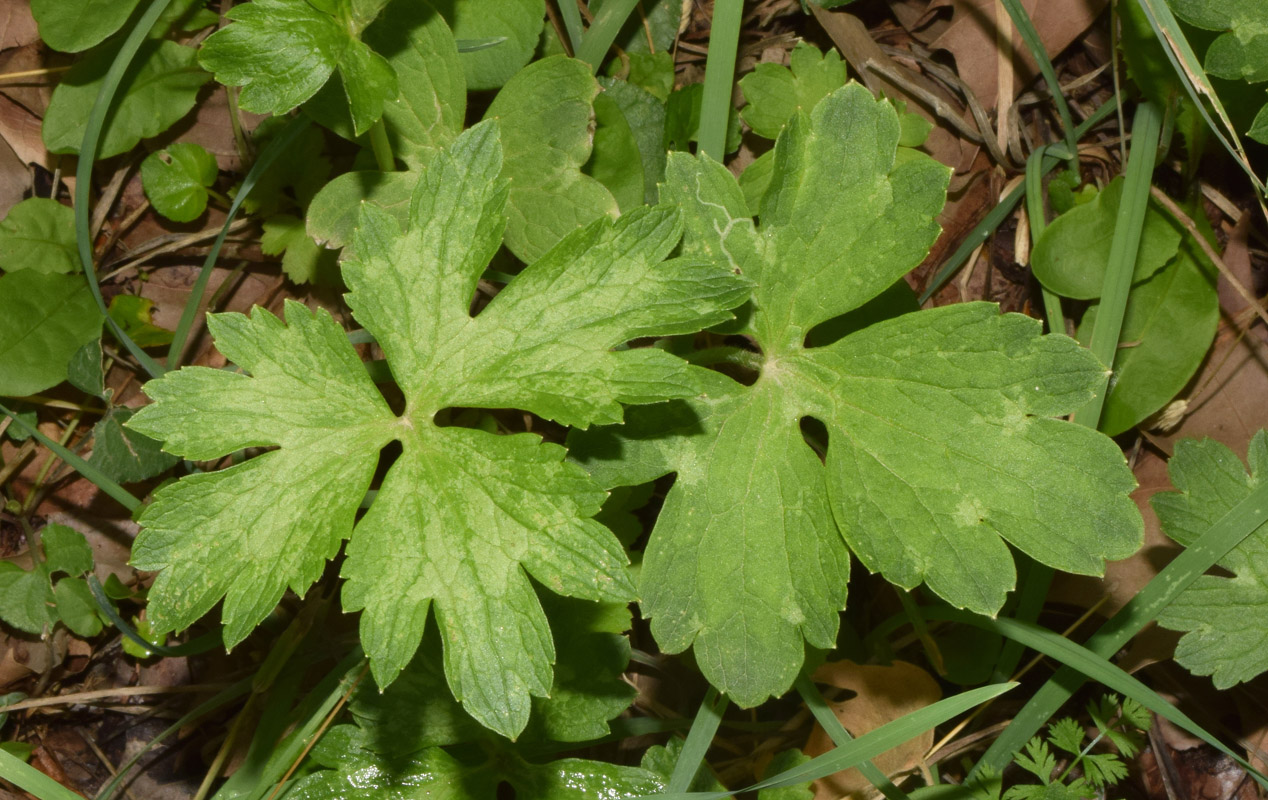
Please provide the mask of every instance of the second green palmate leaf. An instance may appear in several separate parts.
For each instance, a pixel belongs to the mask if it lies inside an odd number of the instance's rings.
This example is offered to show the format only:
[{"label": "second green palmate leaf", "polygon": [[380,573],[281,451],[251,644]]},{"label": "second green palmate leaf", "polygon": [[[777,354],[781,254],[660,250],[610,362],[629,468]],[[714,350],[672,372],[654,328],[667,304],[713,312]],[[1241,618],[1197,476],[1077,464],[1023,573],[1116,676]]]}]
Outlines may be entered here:
[{"label": "second green palmate leaf", "polygon": [[[687,364],[659,349],[613,349],[639,337],[687,333],[728,320],[750,288],[725,265],[697,257],[666,260],[684,230],[676,208],[646,208],[575,231],[521,273],[474,319],[469,312],[479,276],[502,243],[507,195],[497,123],[487,121],[467,131],[430,163],[414,191],[406,230],[389,213],[365,203],[354,238],[356,258],[342,264],[353,314],[381,346],[406,402],[401,416],[390,411],[340,327],[326,314],[289,302],[283,321],[262,310],[208,318],[218,348],[248,374],[188,366],[144,387],[155,402],[139,411],[128,426],[164,442],[167,451],[195,460],[214,459],[250,446],[279,447],[224,471],[188,476],[162,489],[138,518],[143,528],[133,547],[134,565],[162,571],[150,592],[149,618],[158,632],[185,628],[223,599],[224,642],[234,646],[268,614],[288,587],[302,593],[316,580],[349,534],[343,601],[346,611],[361,611],[361,639],[378,686],[388,686],[414,655],[432,609],[443,638],[446,682],[470,715],[503,735],[516,736],[527,723],[531,697],[549,693],[555,653],[549,626],[528,575],[558,595],[625,603],[633,594],[622,546],[594,517],[605,496],[583,469],[563,460],[564,450],[531,434],[499,436],[478,429],[438,426],[436,415],[451,407],[520,408],[569,426],[621,422],[624,405],[693,396],[700,388]],[[403,445],[367,514],[352,527],[384,446],[395,439]]]},{"label": "second green palmate leaf", "polygon": [[[692,646],[706,678],[747,707],[788,690],[803,662],[805,641],[818,648],[834,647],[849,571],[847,544],[867,568],[908,589],[922,582],[955,606],[994,615],[1015,583],[1010,543],[1045,564],[1071,572],[1098,573],[1105,559],[1126,557],[1140,544],[1144,525],[1127,493],[1136,485],[1117,445],[1099,433],[1051,417],[1068,414],[1087,402],[1106,372],[1092,355],[1065,336],[1041,336],[1039,322],[981,302],[921,311],[880,322],[819,348],[804,345],[811,327],[863,305],[920,262],[939,231],[933,219],[943,206],[949,171],[924,156],[896,158],[901,126],[892,106],[849,84],[793,118],[778,139],[759,226],[754,223],[734,176],[713,160],[671,153],[662,199],[685,209],[684,255],[721,259],[757,284],[747,332],[761,349],[761,372],[750,386],[718,373],[699,371],[703,391],[690,400],[629,410],[626,425],[571,435],[574,452],[604,486],[630,485],[677,474],[646,548],[641,574],[642,608],[663,651],[678,652]],[[828,430],[826,464],[806,442],[800,424],[806,416],[819,420]]]}]

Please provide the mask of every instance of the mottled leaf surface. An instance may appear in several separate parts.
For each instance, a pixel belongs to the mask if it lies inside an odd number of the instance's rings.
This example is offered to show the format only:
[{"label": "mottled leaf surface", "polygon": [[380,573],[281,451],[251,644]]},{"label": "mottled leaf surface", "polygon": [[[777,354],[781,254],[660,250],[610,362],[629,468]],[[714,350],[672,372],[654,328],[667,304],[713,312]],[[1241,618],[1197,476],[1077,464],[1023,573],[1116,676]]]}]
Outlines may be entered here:
[{"label": "mottled leaf surface", "polygon": [[[1166,628],[1185,632],[1176,648],[1176,660],[1194,674],[1211,676],[1216,688],[1225,689],[1268,671],[1268,626],[1263,615],[1268,606],[1268,525],[1260,526],[1216,563],[1233,576],[1201,575],[1159,614],[1158,623]],[[1261,430],[1252,438],[1248,450],[1249,471],[1228,447],[1213,439],[1179,441],[1168,465],[1169,475],[1178,492],[1156,493],[1150,500],[1165,533],[1182,545],[1191,545],[1232,508],[1268,478],[1268,434]]]},{"label": "mottled leaf surface", "polygon": [[[760,372],[751,386],[702,370],[700,393],[686,401],[630,410],[626,425],[571,435],[572,450],[604,486],[639,484],[671,472],[676,476],[647,547],[641,575],[642,608],[662,649],[674,653],[694,645],[696,661],[713,684],[747,707],[788,689],[802,663],[804,644],[834,647],[839,610],[845,606],[850,549],[869,569],[906,588],[922,583],[954,605],[993,615],[1015,581],[1009,543],[1057,569],[1099,573],[1105,558],[1125,557],[1139,544],[1143,524],[1127,494],[1135,484],[1116,445],[1100,434],[1053,419],[1086,403],[1105,370],[1069,337],[1041,337],[1038,322],[980,302],[905,314],[816,348],[804,345],[811,327],[862,306],[920,262],[936,235],[948,174],[929,158],[895,158],[901,128],[894,109],[851,84],[793,118],[778,141],[760,226],[751,219],[741,190],[727,169],[707,159],[672,153],[661,197],[686,211],[685,255],[720,258],[757,283],[747,331],[760,347]],[[808,445],[800,424],[810,416],[827,429],[826,462]]]},{"label": "mottled leaf surface", "polygon": [[[507,192],[497,126],[490,121],[467,131],[428,165],[414,193],[405,229],[390,213],[365,203],[354,236],[356,259],[343,262],[352,313],[381,346],[406,403],[400,417],[389,411],[341,330],[326,314],[289,304],[285,323],[264,311],[214,316],[210,325],[220,350],[247,374],[189,367],[146,385],[155,403],[139,411],[130,424],[186,458],[206,460],[255,445],[278,448],[223,471],[191,476],[161,490],[143,514],[133,560],[142,568],[163,570],[151,591],[151,621],[162,631],[185,627],[224,596],[225,640],[237,643],[267,614],[287,587],[304,592],[347,536],[344,609],[361,612],[360,633],[378,686],[387,687],[414,656],[431,612],[442,637],[445,680],[466,711],[486,726],[511,737],[524,730],[533,697],[549,693],[556,653],[547,619],[528,576],[556,594],[596,601],[627,602],[632,594],[624,551],[611,532],[592,519],[606,495],[578,465],[564,461],[564,450],[529,433],[501,436],[480,429],[438,426],[435,415],[448,408],[519,408],[568,425],[620,422],[624,405],[691,396],[698,390],[686,363],[658,349],[618,349],[632,338],[690,332],[728,319],[750,287],[723,265],[697,258],[665,260],[681,238],[682,224],[675,208],[640,209],[614,223],[603,219],[573,233],[516,277],[474,318],[469,312],[477,281],[501,242]],[[403,448],[354,534],[352,522],[384,444],[395,438]]]}]

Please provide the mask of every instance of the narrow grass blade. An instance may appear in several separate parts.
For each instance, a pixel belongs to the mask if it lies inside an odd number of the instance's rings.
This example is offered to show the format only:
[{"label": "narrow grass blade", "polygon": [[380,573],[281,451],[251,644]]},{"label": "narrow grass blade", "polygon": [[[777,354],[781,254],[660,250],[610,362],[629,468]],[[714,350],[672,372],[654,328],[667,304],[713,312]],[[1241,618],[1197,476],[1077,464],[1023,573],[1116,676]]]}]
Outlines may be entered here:
[{"label": "narrow grass blade", "polygon": [[[843,746],[855,740],[853,736],[844,728],[836,714],[828,704],[808,676],[802,673],[794,684],[796,689],[819,724],[837,746]],[[888,777],[869,759],[859,764],[860,773],[889,800],[909,800],[908,795],[890,781]]]},{"label": "narrow grass blade", "polygon": [[1004,7],[1036,62],[1052,96],[1063,126],[1069,162],[1072,169],[1078,170],[1077,140],[1074,124],[1055,71],[1032,21],[1019,0],[1002,0]]},{"label": "narrow grass blade", "polygon": [[1013,639],[1060,662],[1111,689],[1133,699],[1232,758],[1263,786],[1268,789],[1268,778],[1259,773],[1250,763],[1234,752],[1186,715],[1141,682],[1094,652],[1044,628],[1005,618],[993,619],[951,609],[927,609],[927,616],[973,625]]},{"label": "narrow grass blade", "polygon": [[[1085,646],[1089,651],[1105,659],[1117,651],[1150,622],[1181,592],[1239,543],[1268,520],[1268,483],[1254,490],[1158,574],[1125,606],[1088,639]],[[1084,676],[1070,666],[1063,666],[1027,703],[1001,735],[993,742],[974,770],[986,765],[1000,771],[1010,763],[1014,754],[1046,723],[1085,681]]]},{"label": "narrow grass blade", "polygon": [[[1123,193],[1110,251],[1096,322],[1091,337],[1089,348],[1107,367],[1113,369],[1150,193],[1150,189],[1162,124],[1162,111],[1148,102],[1142,102],[1137,107],[1132,124],[1132,141],[1125,173]],[[1075,413],[1073,421],[1093,428],[1097,427],[1108,391],[1108,375],[1093,400]]]},{"label": "narrow grass blade", "polygon": [[66,788],[51,778],[5,750],[0,749],[0,777],[41,800],[85,800],[82,796]]},{"label": "narrow grass blade", "polygon": [[[1030,231],[1032,253],[1046,227],[1046,208],[1044,200],[1045,194],[1043,182],[1044,172],[1042,164],[1047,145],[1040,145],[1027,160],[1025,178],[1025,187],[1027,215]],[[1045,287],[1040,286],[1050,333],[1065,333],[1065,322],[1059,296]]]},{"label": "narrow grass blade", "polygon": [[686,792],[701,767],[728,704],[727,698],[719,695],[716,689],[710,687],[703,700],[685,742],[670,779],[669,792]]},{"label": "narrow grass blade", "polygon": [[82,475],[104,492],[125,507],[130,513],[136,511],[141,505],[141,501],[117,483],[77,454],[43,434],[34,427],[29,425],[7,407],[0,405],[0,412],[10,417],[15,425],[36,438],[42,444],[49,449],[63,461]]},{"label": "narrow grass blade", "polygon": [[721,164],[724,160],[727,129],[731,111],[735,66],[743,11],[743,0],[715,0],[706,66],[699,131],[699,152],[707,155]]},{"label": "narrow grass blade", "polygon": [[[1268,189],[1252,169],[1237,132],[1197,57],[1165,0],[1137,0],[1169,60],[1208,127],[1247,175],[1261,195],[1268,194]],[[1222,129],[1210,118],[1204,98],[1208,101],[1223,124]],[[1231,141],[1225,135],[1225,130],[1233,137]]]},{"label": "narrow grass blade", "polygon": [[[1018,186],[1004,197],[999,203],[973,230],[945,262],[920,296],[919,301],[922,305],[949,280],[968,259],[973,252],[1012,212],[1026,192],[1025,186]],[[1115,104],[1111,101],[1100,106],[1082,123],[1075,130],[1075,139],[1080,139],[1095,126],[1115,112]],[[1064,160],[1049,152],[1042,159],[1041,169],[1044,176]]]},{"label": "narrow grass blade", "polygon": [[215,800],[259,800],[275,789],[275,785],[282,780],[293,763],[311,746],[328,714],[344,696],[363,672],[364,655],[359,646],[341,660],[308,694],[291,716],[295,724],[280,742],[252,742],[252,748],[267,747],[268,757],[257,777],[249,782],[245,780],[234,781],[240,773],[236,773],[214,795]]},{"label": "narrow grass blade", "polygon": [[89,115],[80,149],[76,171],[74,214],[78,253],[90,291],[105,318],[105,324],[116,338],[152,378],[164,374],[165,369],[140,348],[107,313],[107,309],[96,275],[92,249],[92,240],[89,208],[92,171],[100,139],[112,101],[132,60],[158,18],[172,0],[153,0],[128,35],[107,72]]},{"label": "narrow grass blade", "polygon": [[148,641],[138,633],[118,614],[95,575],[89,574],[87,580],[91,592],[100,610],[120,632],[145,651],[153,654],[171,657],[188,656],[208,651],[222,644],[222,637],[219,631],[212,631],[184,644],[172,647],[158,645]]},{"label": "narrow grass blade", "polygon": [[231,226],[241,205],[250,194],[260,177],[280,154],[286,150],[295,139],[311,123],[308,117],[300,115],[293,118],[262,152],[245,177],[242,184],[227,213],[221,232],[214,241],[210,251],[206,257],[182,313],[167,355],[167,363],[169,370],[177,368],[212,271]]},{"label": "narrow grass blade", "polygon": [[726,792],[707,792],[693,793],[672,791],[654,796],[655,800],[722,800],[737,794],[796,785],[821,778],[839,771],[857,766],[953,718],[1014,688],[1017,683],[1006,683],[981,687],[961,693],[905,715],[831,751],[777,775],[771,776],[748,787]]},{"label": "narrow grass blade", "polygon": [[579,53],[582,44],[585,32],[576,0],[559,0],[557,4],[560,12],[573,54]]},{"label": "narrow grass blade", "polygon": [[115,776],[103,786],[94,800],[110,800],[126,779],[130,770],[159,744],[166,739],[194,722],[249,692],[251,685],[251,677],[241,680],[224,689],[183,716],[159,734],[119,767]]},{"label": "narrow grass blade", "polygon": [[[596,14],[592,24],[582,37],[580,46],[575,51],[576,57],[590,65],[592,73],[597,73],[605,56],[615,40],[626,20],[638,5],[639,0],[607,0]],[[562,6],[574,0],[563,0]]]}]

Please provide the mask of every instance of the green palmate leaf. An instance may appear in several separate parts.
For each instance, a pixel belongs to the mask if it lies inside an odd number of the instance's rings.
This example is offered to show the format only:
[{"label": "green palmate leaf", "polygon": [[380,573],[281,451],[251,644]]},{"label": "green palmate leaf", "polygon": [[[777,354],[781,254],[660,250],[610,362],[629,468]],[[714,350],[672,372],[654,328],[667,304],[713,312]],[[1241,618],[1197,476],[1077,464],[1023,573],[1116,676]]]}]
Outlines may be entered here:
[{"label": "green palmate leaf", "polygon": [[[1113,437],[1133,427],[1161,408],[1182,390],[1203,360],[1214,336],[1219,318],[1219,308],[1214,269],[1187,236],[1176,257],[1166,267],[1131,291],[1120,339],[1128,346],[1121,347],[1115,359],[1114,371],[1099,428]],[[1098,306],[1093,305],[1084,316],[1079,329],[1080,341],[1088,342],[1097,317]]]},{"label": "green palmate leaf", "polygon": [[[197,66],[195,49],[164,40],[150,40],[142,44],[126,73],[102,134],[97,157],[105,158],[131,150],[141,139],[155,136],[174,124],[193,108],[199,88],[212,77]],[[77,153],[82,142],[89,115],[105,75],[117,52],[118,42],[104,45],[88,54],[68,71],[53,93],[43,121],[42,136],[46,147],[53,153]]]},{"label": "green palmate leaf", "polygon": [[0,224],[0,271],[11,272],[26,270],[48,273],[72,273],[81,269],[75,243],[74,214],[72,209],[53,200],[45,198],[29,198],[14,205]]},{"label": "green palmate leaf", "polygon": [[514,75],[495,99],[484,117],[500,121],[505,162],[501,177],[510,181],[506,246],[523,261],[536,260],[572,230],[606,215],[617,215],[616,199],[601,183],[580,171],[591,155],[593,110],[592,104],[601,89],[585,64],[576,60],[557,56],[538,61]]},{"label": "green palmate leaf", "polygon": [[539,40],[545,15],[544,0],[431,0],[431,4],[444,16],[457,39],[478,41],[503,39],[493,46],[460,54],[460,61],[465,75],[467,88],[478,91],[502,87],[531,60]]},{"label": "green palmate leaf", "polygon": [[139,0],[31,0],[30,9],[39,26],[40,38],[51,48],[65,52],[79,52],[99,43],[121,28],[138,4]]},{"label": "green palmate leaf", "polygon": [[[1261,610],[1268,605],[1268,526],[1261,526],[1217,563],[1234,577],[1202,576],[1158,616],[1160,626],[1185,632],[1176,649],[1176,660],[1196,675],[1211,675],[1216,688],[1224,689],[1268,671],[1268,630]],[[1257,432],[1248,447],[1249,474],[1230,448],[1214,440],[1180,440],[1168,465],[1169,476],[1179,492],[1157,494],[1150,500],[1166,534],[1181,544],[1189,545],[1268,477],[1268,433]]]},{"label": "green palmate leaf", "polygon": [[[737,702],[749,706],[788,689],[803,660],[803,639],[820,648],[834,647],[849,565],[845,541],[867,567],[903,587],[926,584],[954,605],[990,614],[998,611],[1015,578],[1008,543],[1061,570],[1090,573],[1134,550],[1143,534],[1140,516],[1126,494],[1135,484],[1117,447],[1103,435],[1048,417],[1069,413],[1086,402],[1105,371],[1068,337],[1042,337],[1038,322],[983,304],[967,304],[902,315],[817,348],[803,344],[811,327],[863,305],[920,262],[933,239],[948,177],[946,169],[923,157],[895,159],[900,125],[893,108],[852,84],[828,96],[809,115],[799,113],[780,137],[760,228],[751,221],[740,188],[727,169],[709,160],[671,153],[662,199],[681,206],[688,217],[684,254],[722,258],[758,284],[747,329],[762,349],[760,374],[750,387],[717,373],[702,373],[703,392],[688,401],[630,411],[625,427],[571,435],[573,449],[604,486],[641,483],[673,471],[677,475],[648,544],[641,574],[642,607],[663,650],[676,653],[692,645],[705,676]],[[820,420],[828,434],[826,465],[805,441],[799,424],[805,416]]]},{"label": "green palmate leaf", "polygon": [[162,451],[159,442],[122,426],[134,415],[130,409],[114,408],[93,427],[93,450],[88,462],[119,483],[128,483],[148,479],[168,470],[179,461],[176,457]]},{"label": "green palmate leaf", "polygon": [[361,637],[379,687],[386,687],[413,657],[432,607],[444,642],[444,674],[453,693],[479,722],[511,737],[525,728],[532,696],[548,694],[555,647],[528,574],[556,594],[624,603],[632,593],[620,543],[592,518],[605,496],[582,469],[563,461],[563,449],[529,434],[500,436],[475,429],[437,426],[435,416],[447,407],[520,408],[566,424],[614,423],[622,419],[622,403],[652,402],[697,392],[685,363],[657,349],[612,350],[632,338],[689,332],[725,320],[747,294],[747,285],[723,266],[691,259],[663,262],[683,230],[673,209],[647,209],[578,230],[521,273],[474,319],[468,313],[479,276],[501,243],[506,193],[496,123],[484,123],[466,132],[428,166],[413,196],[407,230],[385,211],[364,204],[354,242],[358,259],[343,264],[353,314],[382,347],[407,405],[399,418],[387,408],[341,330],[327,315],[289,304],[285,323],[267,313],[214,315],[209,324],[221,351],[251,376],[190,367],[146,385],[155,403],[139,411],[130,427],[164,441],[166,450],[193,459],[215,458],[248,446],[276,445],[280,448],[222,472],[187,477],[161,490],[139,519],[144,529],[134,545],[134,563],[162,571],[151,592],[149,612],[158,630],[183,629],[224,597],[225,641],[232,647],[266,616],[287,587],[304,592],[349,533],[383,445],[395,438],[404,446],[346,549],[344,607],[361,615]]},{"label": "green palmate leaf", "polygon": [[740,116],[757,135],[774,140],[798,110],[809,111],[824,97],[846,83],[846,65],[835,50],[829,50],[826,56],[815,47],[803,42],[795,47],[790,56],[790,67],[774,64],[760,63],[739,82],[748,104],[740,111]]},{"label": "green palmate leaf", "polygon": [[304,221],[292,215],[280,214],[272,217],[264,222],[260,246],[265,255],[282,255],[282,268],[289,278],[296,283],[310,283],[327,286],[339,286],[338,251],[320,246],[306,234]]},{"label": "green palmate leaf", "polygon": [[243,87],[240,97],[241,108],[258,113],[283,114],[313,96],[338,68],[356,134],[364,133],[383,114],[384,104],[393,100],[398,94],[397,76],[385,59],[357,38],[360,28],[303,0],[257,0],[232,8],[226,16],[235,22],[207,39],[198,58],[220,83]]},{"label": "green palmate leaf", "polygon": [[25,270],[0,277],[0,395],[18,396],[36,393],[62,382],[67,376],[69,362],[78,349],[99,336],[103,319],[82,277]]},{"label": "green palmate leaf", "polygon": [[[1100,296],[1109,260],[1110,246],[1118,216],[1124,183],[1122,176],[1113,180],[1091,201],[1077,205],[1047,226],[1032,252],[1031,263],[1035,276],[1045,287],[1062,296],[1082,300],[1095,299]],[[1132,281],[1135,285],[1147,279],[1175,257],[1183,232],[1177,222],[1151,202],[1147,209]]]},{"label": "green palmate leaf", "polygon": [[214,157],[197,143],[178,142],[147,156],[141,164],[142,185],[148,198],[157,212],[176,222],[189,222],[201,215],[207,204],[209,188],[214,184],[218,173],[218,168]]}]

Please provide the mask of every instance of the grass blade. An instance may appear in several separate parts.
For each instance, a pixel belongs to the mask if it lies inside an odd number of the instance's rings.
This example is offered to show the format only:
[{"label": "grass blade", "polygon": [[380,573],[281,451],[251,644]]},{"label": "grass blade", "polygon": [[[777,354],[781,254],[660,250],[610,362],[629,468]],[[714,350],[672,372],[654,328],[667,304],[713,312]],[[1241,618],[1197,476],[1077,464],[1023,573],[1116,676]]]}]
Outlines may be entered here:
[{"label": "grass blade", "polygon": [[[1125,606],[1088,639],[1085,648],[1104,659],[1117,651],[1150,622],[1181,592],[1250,534],[1268,521],[1268,483],[1254,490],[1158,574]],[[1084,676],[1070,666],[1063,666],[1027,703],[1001,735],[991,745],[974,770],[986,765],[1000,771],[1009,764],[1013,756],[1059,709],[1085,681]]]},{"label": "grass blade", "polygon": [[54,453],[59,458],[86,478],[108,495],[125,507],[130,513],[134,513],[141,505],[141,501],[109,477],[75,453],[28,424],[7,407],[0,405],[0,412],[10,417],[15,425],[36,438],[42,444]]},{"label": "grass blade", "polygon": [[572,53],[578,53],[582,45],[584,34],[584,28],[576,0],[559,0],[557,5],[563,20]]},{"label": "grass blade", "polygon": [[[1108,267],[1104,280],[1098,312],[1089,347],[1105,366],[1113,369],[1150,193],[1150,189],[1162,124],[1162,112],[1148,102],[1142,102],[1137,108],[1133,119],[1131,148],[1129,153],[1122,198],[1110,250]],[[1094,428],[1098,426],[1108,388],[1108,375],[1092,401],[1075,413],[1073,421]]]},{"label": "grass blade", "polygon": [[[1030,231],[1032,254],[1040,237],[1046,228],[1046,209],[1044,199],[1043,171],[1042,164],[1047,145],[1040,145],[1027,160],[1025,178],[1025,187],[1027,215]],[[1059,295],[1044,287],[1040,286],[1050,333],[1065,333],[1065,322]]]},{"label": "grass blade", "polygon": [[[794,685],[819,724],[837,746],[843,746],[854,740],[853,736],[846,730],[835,713],[824,699],[821,693],[806,674],[801,673]],[[869,759],[859,764],[860,773],[889,800],[909,800],[908,795],[890,781],[888,777]]]},{"label": "grass blade", "polygon": [[206,289],[214,265],[238,211],[264,172],[280,154],[286,150],[294,140],[311,123],[308,117],[300,115],[293,118],[262,152],[247,174],[227,213],[221,232],[214,241],[210,251],[206,257],[182,313],[167,354],[167,363],[169,370],[177,368],[199,306]]},{"label": "grass blade", "polygon": [[110,800],[127,777],[129,771],[156,746],[166,739],[202,717],[218,709],[248,692],[251,687],[252,678],[247,677],[227,687],[183,716],[161,732],[129,759],[120,765],[114,777],[101,788],[95,800]]},{"label": "grass blade", "polygon": [[1004,7],[1036,62],[1047,84],[1062,122],[1068,153],[1068,159],[1071,169],[1078,171],[1077,138],[1072,118],[1055,71],[1044,46],[1028,14],[1018,0],[1002,0]]},{"label": "grass blade", "polygon": [[[1178,22],[1164,0],[1136,0],[1144,12],[1153,31],[1176,72],[1208,127],[1247,175],[1261,195],[1268,194],[1268,190],[1252,169],[1239,137],[1194,51],[1189,44]],[[1223,128],[1215,124],[1209,114],[1203,96],[1208,101],[1223,124]],[[1232,137],[1231,143],[1224,133],[1226,129]]]},{"label": "grass blade", "polygon": [[82,796],[66,788],[51,778],[5,750],[0,749],[0,777],[41,800],[84,800]]},{"label": "grass blade", "polygon": [[[591,25],[582,37],[580,47],[575,49],[576,57],[590,65],[592,73],[596,73],[628,17],[638,5],[639,0],[608,0],[599,9]],[[560,7],[575,0],[563,0]]]},{"label": "grass blade", "polygon": [[1005,618],[992,619],[961,611],[944,608],[931,608],[926,611],[927,616],[973,625],[1013,639],[1060,662],[1111,689],[1133,699],[1232,758],[1263,786],[1268,789],[1268,778],[1259,773],[1250,763],[1238,755],[1186,715],[1141,682],[1094,652],[1044,628]]},{"label": "grass blade", "polygon": [[[991,234],[1012,212],[1026,192],[1025,186],[1018,186],[1004,197],[995,208],[989,212],[945,262],[920,296],[918,303],[922,305],[949,280],[968,259],[975,249],[988,238]],[[1100,106],[1082,123],[1075,130],[1075,139],[1080,139],[1095,126],[1115,112],[1115,104],[1111,101]],[[1063,160],[1048,152],[1042,159],[1041,170],[1045,176]]]},{"label": "grass blade", "polygon": [[720,163],[724,161],[727,129],[731,111],[735,67],[743,9],[743,0],[715,0],[707,58],[699,131],[699,152],[707,155]]},{"label": "grass blade", "polygon": [[108,314],[95,271],[92,249],[92,239],[89,208],[92,171],[100,139],[111,104],[125,73],[141,45],[147,39],[151,28],[172,0],[153,0],[128,35],[103,79],[102,84],[89,115],[77,162],[74,207],[74,216],[78,253],[90,291],[104,316],[106,325],[114,336],[131,354],[151,377],[161,376],[166,370],[138,346]]},{"label": "grass blade", "polygon": [[727,699],[719,695],[716,689],[710,687],[702,702],[677,761],[669,783],[669,792],[686,792],[701,767],[728,703]]},{"label": "grass blade", "polygon": [[950,719],[1014,688],[1017,683],[1006,683],[981,687],[958,694],[907,714],[831,751],[784,772],[735,791],[690,793],[673,791],[653,796],[654,800],[722,800],[736,794],[795,785],[815,780],[854,767],[891,749]]}]

